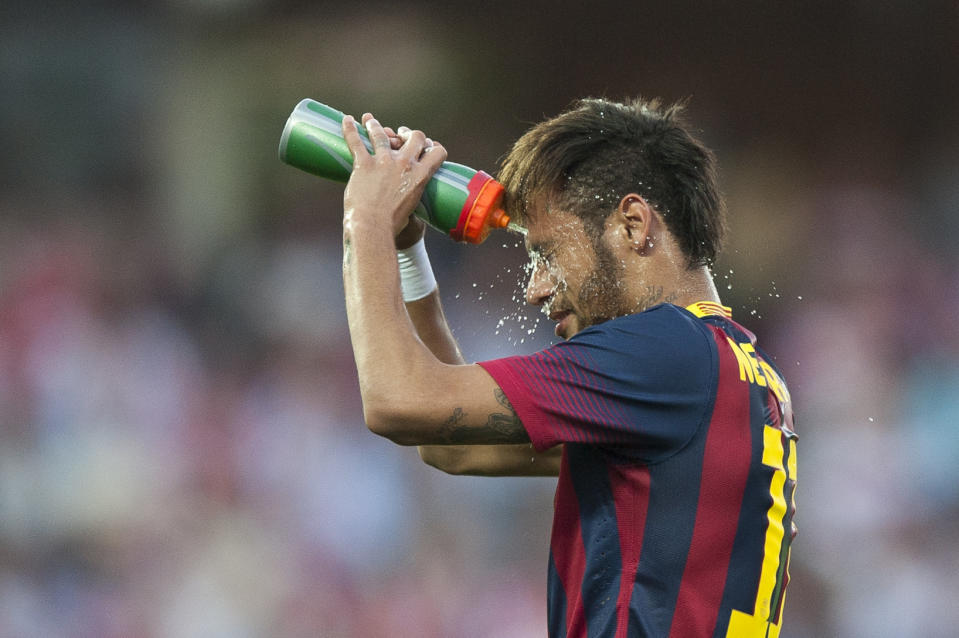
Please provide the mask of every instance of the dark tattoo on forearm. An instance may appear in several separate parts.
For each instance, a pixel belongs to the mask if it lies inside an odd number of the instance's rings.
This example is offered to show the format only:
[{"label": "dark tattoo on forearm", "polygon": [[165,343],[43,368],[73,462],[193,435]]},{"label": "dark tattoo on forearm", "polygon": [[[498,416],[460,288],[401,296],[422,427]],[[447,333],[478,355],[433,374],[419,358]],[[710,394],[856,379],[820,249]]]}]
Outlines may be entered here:
[{"label": "dark tattoo on forearm", "polygon": [[461,407],[455,408],[452,414],[442,425],[440,429],[444,443],[452,444],[513,443],[520,443],[529,442],[529,438],[527,433],[511,404],[501,389],[497,388],[493,392],[497,402],[505,408],[506,412],[495,412],[488,415],[485,426],[469,426],[464,423],[467,415]]},{"label": "dark tattoo on forearm", "polygon": [[465,417],[465,413],[460,407],[454,408],[454,410],[452,415],[443,423],[442,430],[445,432],[452,432],[461,427],[461,423]]}]

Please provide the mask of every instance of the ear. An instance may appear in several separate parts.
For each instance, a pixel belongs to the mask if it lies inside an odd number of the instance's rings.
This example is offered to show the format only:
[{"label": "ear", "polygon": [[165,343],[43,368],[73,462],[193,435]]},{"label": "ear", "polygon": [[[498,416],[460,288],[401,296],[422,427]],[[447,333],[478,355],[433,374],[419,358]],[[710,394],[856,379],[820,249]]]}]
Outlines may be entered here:
[{"label": "ear", "polygon": [[619,238],[628,249],[640,255],[646,255],[654,246],[652,240],[655,236],[655,227],[657,223],[655,211],[643,197],[635,193],[630,193],[622,198],[614,214],[614,227]]}]

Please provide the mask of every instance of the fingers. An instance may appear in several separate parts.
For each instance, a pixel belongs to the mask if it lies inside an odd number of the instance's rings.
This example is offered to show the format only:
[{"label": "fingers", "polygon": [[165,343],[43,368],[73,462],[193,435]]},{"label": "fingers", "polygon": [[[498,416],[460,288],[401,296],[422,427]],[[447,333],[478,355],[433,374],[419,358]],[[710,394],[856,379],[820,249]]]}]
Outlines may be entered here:
[{"label": "fingers", "polygon": [[427,137],[420,131],[413,131],[403,125],[397,130],[397,134],[404,142],[413,138],[417,138],[417,144],[421,136],[423,138],[425,148],[433,145],[433,141]]},{"label": "fingers", "polygon": [[388,134],[376,119],[367,113],[362,117],[374,149],[374,154],[381,150],[387,150],[391,149],[391,143]]},{"label": "fingers", "polygon": [[[381,150],[399,151],[403,155],[421,164],[431,172],[446,160],[447,154],[443,146],[427,137],[422,131],[412,130],[405,126],[398,127],[395,131],[389,127],[383,127],[373,115],[367,112],[360,118],[367,131],[375,154]],[[345,116],[343,127],[344,136],[356,161],[360,149],[365,150],[362,140],[357,129],[357,124],[353,116]],[[369,153],[362,153],[369,158]]]},{"label": "fingers", "polygon": [[447,159],[447,151],[441,144],[426,137],[421,130],[412,131],[403,126],[398,129],[398,135],[405,141],[401,152],[421,167],[426,172],[431,174]]},{"label": "fingers", "polygon": [[343,136],[352,155],[355,163],[363,161],[364,157],[369,157],[369,154],[364,144],[359,132],[356,120],[350,115],[345,115],[341,124]]},{"label": "fingers", "polygon": [[402,147],[403,143],[403,139],[390,127],[384,127],[384,130],[387,134],[390,140],[392,150],[398,150]]},{"label": "fingers", "polygon": [[412,131],[405,127],[400,127],[399,132],[400,137],[403,139],[404,143],[402,150],[409,156],[415,159],[419,158],[425,148],[427,147],[425,134],[418,130]]},{"label": "fingers", "polygon": [[[446,158],[446,152],[442,145],[436,143],[420,131],[413,131],[405,127],[400,127],[397,132],[400,137],[404,140],[404,148],[407,156],[421,163],[432,172],[432,167],[441,164]],[[430,161],[425,161],[429,153],[433,153],[430,157]],[[439,162],[435,162],[436,158],[439,158]]]},{"label": "fingers", "polygon": [[447,158],[447,151],[443,145],[437,142],[432,142],[431,145],[425,148],[420,158],[420,163],[431,173],[440,167],[440,166]]}]

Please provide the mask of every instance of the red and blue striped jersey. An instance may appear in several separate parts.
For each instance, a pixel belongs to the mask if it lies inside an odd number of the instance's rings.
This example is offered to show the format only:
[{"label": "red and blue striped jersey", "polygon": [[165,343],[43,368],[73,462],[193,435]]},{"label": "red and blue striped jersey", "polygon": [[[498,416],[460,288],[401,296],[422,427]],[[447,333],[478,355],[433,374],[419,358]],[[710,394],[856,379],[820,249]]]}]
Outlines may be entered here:
[{"label": "red and blue striped jersey", "polygon": [[730,318],[728,308],[704,301],[685,309],[667,304],[593,326],[539,353],[481,362],[508,397],[538,451],[562,443],[564,448],[556,495],[548,574],[548,620],[550,637],[778,637],[788,572],[796,475],[796,442],[790,398],[781,373],[757,346],[755,336]]}]

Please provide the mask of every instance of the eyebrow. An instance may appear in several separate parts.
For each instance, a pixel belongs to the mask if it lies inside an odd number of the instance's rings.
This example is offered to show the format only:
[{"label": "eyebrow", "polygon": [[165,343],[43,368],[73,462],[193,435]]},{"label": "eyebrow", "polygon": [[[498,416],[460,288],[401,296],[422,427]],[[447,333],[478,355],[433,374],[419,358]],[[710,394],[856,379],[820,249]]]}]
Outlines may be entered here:
[{"label": "eyebrow", "polygon": [[555,247],[556,243],[554,240],[542,240],[544,241],[531,242],[527,241],[526,246],[527,252],[530,254],[547,252]]}]

